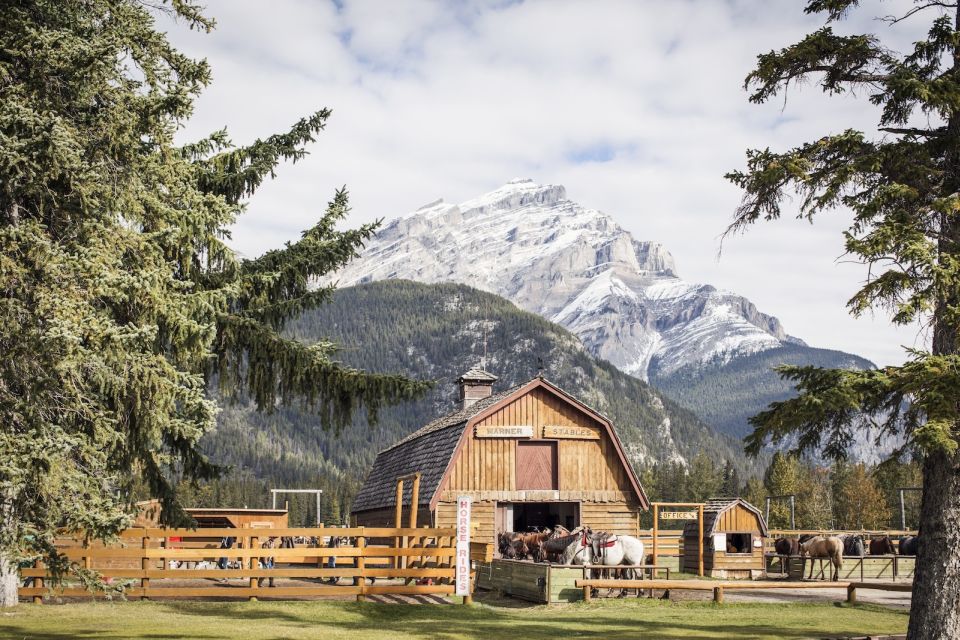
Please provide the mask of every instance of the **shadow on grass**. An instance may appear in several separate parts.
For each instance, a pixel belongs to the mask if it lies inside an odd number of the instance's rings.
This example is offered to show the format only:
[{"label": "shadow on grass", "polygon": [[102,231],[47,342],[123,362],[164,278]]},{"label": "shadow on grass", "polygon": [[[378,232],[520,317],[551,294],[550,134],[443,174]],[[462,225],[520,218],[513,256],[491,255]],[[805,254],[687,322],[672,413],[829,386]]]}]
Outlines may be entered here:
[{"label": "shadow on grass", "polygon": [[[36,631],[18,621],[18,626],[0,625],[0,636],[43,640],[64,640],[68,638],[217,638],[230,637],[261,638],[287,638],[292,633],[335,638],[361,635],[383,637],[409,636],[479,640],[513,637],[529,640],[564,637],[601,637],[615,640],[642,637],[673,639],[684,638],[764,637],[794,639],[824,636],[863,635],[884,630],[869,621],[869,614],[907,615],[876,605],[838,606],[836,611],[852,614],[832,621],[834,607],[795,605],[787,607],[753,604],[716,606],[708,604],[637,603],[625,606],[620,602],[515,609],[487,606],[418,606],[372,603],[332,602],[223,603],[175,601],[151,604],[153,625],[139,635],[134,627],[123,630],[90,629],[90,623],[56,632]],[[224,625],[214,630],[191,628],[189,617],[221,618]],[[169,632],[156,632],[155,620],[170,617]],[[777,611],[790,616],[790,621],[777,616]],[[137,617],[130,618],[130,625],[136,624]]]}]

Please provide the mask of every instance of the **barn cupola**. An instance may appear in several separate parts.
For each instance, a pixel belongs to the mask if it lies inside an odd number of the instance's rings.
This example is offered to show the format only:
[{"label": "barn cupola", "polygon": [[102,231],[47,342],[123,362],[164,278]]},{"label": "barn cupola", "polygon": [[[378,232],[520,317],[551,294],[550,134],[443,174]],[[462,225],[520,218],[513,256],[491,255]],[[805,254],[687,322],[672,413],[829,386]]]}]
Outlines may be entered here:
[{"label": "barn cupola", "polygon": [[459,393],[463,408],[467,408],[476,402],[492,395],[492,387],[497,377],[480,368],[474,367],[458,378]]}]

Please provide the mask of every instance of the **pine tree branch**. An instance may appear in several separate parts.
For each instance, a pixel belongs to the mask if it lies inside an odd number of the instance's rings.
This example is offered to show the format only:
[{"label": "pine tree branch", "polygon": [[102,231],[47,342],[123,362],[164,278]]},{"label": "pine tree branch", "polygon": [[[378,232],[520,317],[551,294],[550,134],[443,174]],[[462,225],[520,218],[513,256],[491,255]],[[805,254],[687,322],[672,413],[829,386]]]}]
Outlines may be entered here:
[{"label": "pine tree branch", "polygon": [[924,137],[942,137],[948,134],[946,128],[932,129],[924,129],[907,127],[903,128],[899,127],[879,127],[878,130],[883,132]]}]

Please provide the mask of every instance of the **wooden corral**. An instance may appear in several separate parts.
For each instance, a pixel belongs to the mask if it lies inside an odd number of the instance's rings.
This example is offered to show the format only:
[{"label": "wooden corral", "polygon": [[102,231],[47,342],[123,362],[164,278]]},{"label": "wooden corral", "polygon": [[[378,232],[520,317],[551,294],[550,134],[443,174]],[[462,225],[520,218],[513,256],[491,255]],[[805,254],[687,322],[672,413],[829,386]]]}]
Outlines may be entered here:
[{"label": "wooden corral", "polygon": [[[555,385],[540,377],[501,393],[492,394],[493,375],[474,369],[458,381],[470,391],[460,395],[466,406],[427,425],[380,454],[352,506],[353,525],[388,526],[396,524],[396,479],[420,472],[418,524],[442,527],[454,526],[457,495],[470,495],[473,499],[471,524],[475,541],[494,543],[497,531],[522,531],[560,524],[570,529],[583,524],[598,530],[635,535],[639,534],[639,512],[650,504],[624,455],[623,449],[610,421]],[[409,511],[412,491],[405,485],[402,492],[402,507]]]},{"label": "wooden corral", "polygon": [[[346,542],[335,548],[323,546],[323,534],[332,530],[321,528],[281,528],[269,530],[234,527],[203,530],[152,528],[130,529],[121,533],[117,545],[84,545],[82,536],[66,536],[57,540],[58,550],[78,568],[95,569],[113,582],[104,595],[147,598],[166,597],[242,597],[246,598],[356,595],[359,600],[370,594],[453,594],[455,529],[426,528],[343,528],[335,530]],[[86,590],[74,572],[66,575],[63,583],[52,590],[49,569],[38,566],[21,570],[21,576],[29,582],[18,590],[20,597],[40,602],[46,597],[89,597],[97,595]],[[264,548],[261,543],[273,536],[295,537],[311,541],[293,548]],[[475,543],[470,546],[470,560],[480,563],[492,561],[492,545]],[[415,547],[403,548],[375,543],[404,537],[419,541]],[[223,550],[208,540],[235,536],[236,546]],[[321,562],[309,566],[291,564],[304,555],[321,558]],[[411,561],[403,568],[390,561],[400,555]],[[260,562],[265,558],[275,559],[273,569]],[[228,560],[228,568],[219,568],[217,561],[221,558]],[[324,561],[332,557],[337,559],[335,567]],[[337,584],[323,585],[317,580],[332,580]],[[287,581],[272,587],[273,580]]]},{"label": "wooden corral", "polygon": [[[708,501],[704,508],[703,536],[704,556],[704,574],[711,577],[745,579],[761,577],[765,571],[764,550],[764,541],[768,535],[768,530],[760,510],[740,498],[716,498]],[[699,561],[697,553],[698,523],[690,520],[684,527],[683,550],[683,571],[696,573]]]}]

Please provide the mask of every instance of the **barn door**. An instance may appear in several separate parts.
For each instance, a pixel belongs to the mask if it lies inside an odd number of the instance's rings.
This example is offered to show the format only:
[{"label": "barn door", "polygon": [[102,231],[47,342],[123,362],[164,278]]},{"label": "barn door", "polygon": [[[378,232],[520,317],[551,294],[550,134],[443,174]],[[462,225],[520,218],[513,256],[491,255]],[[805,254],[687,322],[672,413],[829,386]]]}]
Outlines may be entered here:
[{"label": "barn door", "polygon": [[516,467],[516,490],[554,490],[558,488],[557,475],[557,443],[552,441],[517,442]]}]

